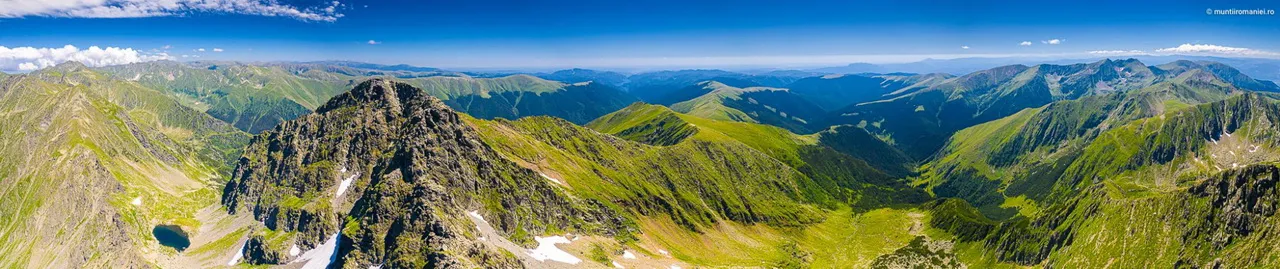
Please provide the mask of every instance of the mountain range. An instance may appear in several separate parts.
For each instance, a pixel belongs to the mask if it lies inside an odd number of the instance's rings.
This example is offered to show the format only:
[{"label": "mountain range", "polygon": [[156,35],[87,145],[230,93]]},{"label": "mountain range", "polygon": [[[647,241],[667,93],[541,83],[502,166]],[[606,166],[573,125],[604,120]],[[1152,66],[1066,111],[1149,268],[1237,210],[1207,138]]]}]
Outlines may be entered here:
[{"label": "mountain range", "polygon": [[82,267],[485,268],[637,267],[642,268],[742,267],[801,268],[994,268],[1275,267],[1278,204],[1280,88],[1228,63],[1195,59],[1150,65],[1139,59],[1103,59],[1063,64],[1001,65],[963,74],[772,71],[675,70],[633,74],[583,69],[538,73],[478,73],[351,62],[264,63],[160,61],[94,68],[71,62],[25,74],[0,74],[0,238],[0,267],[78,268]]}]

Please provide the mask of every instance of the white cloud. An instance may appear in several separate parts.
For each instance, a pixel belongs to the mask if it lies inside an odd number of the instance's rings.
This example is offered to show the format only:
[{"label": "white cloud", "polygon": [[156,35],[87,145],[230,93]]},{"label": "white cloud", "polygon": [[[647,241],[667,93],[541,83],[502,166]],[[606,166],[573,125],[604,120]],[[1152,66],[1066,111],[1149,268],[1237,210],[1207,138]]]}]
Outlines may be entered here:
[{"label": "white cloud", "polygon": [[962,49],[968,49],[971,47],[967,46],[961,46]]},{"label": "white cloud", "polygon": [[1156,49],[1156,52],[1176,54],[1201,54],[1224,55],[1247,56],[1266,56],[1273,57],[1280,56],[1280,53],[1247,48],[1223,46],[1208,44],[1191,44],[1187,43],[1176,47]]},{"label": "white cloud", "polygon": [[369,40],[368,39],[367,44],[372,45],[377,45],[382,43],[374,40]]},{"label": "white cloud", "polygon": [[1138,50],[1097,50],[1093,51],[1087,52],[1091,54],[1104,55],[1147,55],[1146,51]]},{"label": "white cloud", "polygon": [[1052,39],[1048,40],[1042,40],[1041,42],[1042,44],[1055,45],[1061,44],[1064,40],[1062,39]]},{"label": "white cloud", "polygon": [[224,50],[220,48],[213,48],[212,51],[215,52],[223,52]]},{"label": "white cloud", "polygon": [[199,48],[194,51],[202,52],[207,51],[203,48]]},{"label": "white cloud", "polygon": [[167,50],[173,48],[170,45],[166,45],[162,47],[162,49]]},{"label": "white cloud", "polygon": [[0,17],[25,17],[29,16],[91,18],[122,18],[172,16],[182,16],[194,13],[206,12],[292,18],[304,21],[321,21],[332,22],[344,16],[337,10],[344,5],[336,1],[326,3],[322,6],[298,7],[281,3],[275,0],[0,0]]},{"label": "white cloud", "polygon": [[166,53],[146,54],[141,51],[128,48],[107,47],[105,49],[95,46],[82,50],[70,44],[60,48],[47,48],[19,47],[11,48],[0,46],[0,71],[30,71],[45,68],[69,61],[76,61],[92,67],[125,64],[148,61],[174,59]]},{"label": "white cloud", "polygon": [[1021,46],[1031,46],[1032,44],[1032,42],[1028,41],[1024,41],[1018,44]]}]

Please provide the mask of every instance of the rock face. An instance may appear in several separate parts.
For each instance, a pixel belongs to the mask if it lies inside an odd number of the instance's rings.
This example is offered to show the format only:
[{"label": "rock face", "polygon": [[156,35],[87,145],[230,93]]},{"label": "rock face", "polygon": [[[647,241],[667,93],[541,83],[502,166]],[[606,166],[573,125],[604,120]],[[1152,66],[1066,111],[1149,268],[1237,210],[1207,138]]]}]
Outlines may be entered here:
[{"label": "rock face", "polygon": [[1280,168],[1272,165],[1254,165],[1238,169],[1229,170],[1212,179],[1191,188],[1189,192],[1195,197],[1208,199],[1208,213],[1202,217],[1203,224],[1185,234],[1185,238],[1197,238],[1217,249],[1225,248],[1234,240],[1245,237],[1256,231],[1267,229],[1266,225],[1270,218],[1275,215],[1277,208],[1280,204],[1280,189],[1276,189],[1280,176]]},{"label": "rock face", "polygon": [[407,84],[372,79],[320,106],[315,113],[285,123],[256,137],[239,161],[232,178],[224,190],[223,203],[232,214],[251,214],[266,227],[252,237],[246,260],[258,263],[282,263],[289,260],[284,254],[292,243],[311,250],[335,233],[340,234],[335,266],[365,268],[375,264],[391,268],[448,267],[522,267],[517,257],[498,248],[475,241],[475,226],[465,212],[475,210],[503,236],[526,247],[533,247],[532,236],[564,232],[624,236],[632,232],[621,216],[596,201],[574,198],[533,171],[502,158],[478,138],[476,132],[442,102]]}]

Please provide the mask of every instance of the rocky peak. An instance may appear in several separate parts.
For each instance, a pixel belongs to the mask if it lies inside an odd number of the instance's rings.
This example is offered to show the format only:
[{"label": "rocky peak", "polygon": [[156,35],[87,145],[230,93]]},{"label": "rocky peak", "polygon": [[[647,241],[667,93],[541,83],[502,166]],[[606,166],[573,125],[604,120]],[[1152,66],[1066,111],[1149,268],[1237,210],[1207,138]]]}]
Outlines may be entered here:
[{"label": "rocky peak", "polygon": [[319,115],[338,108],[360,106],[373,106],[381,108],[385,108],[389,111],[398,111],[402,113],[408,108],[404,105],[424,106],[436,109],[449,109],[437,99],[429,96],[421,90],[404,83],[395,82],[387,79],[376,78],[368,80],[358,85],[350,91],[334,97],[315,111]]},{"label": "rocky peak", "polygon": [[55,65],[49,69],[59,71],[66,72],[72,72],[86,70],[89,68],[81,63],[77,61],[68,61]]},{"label": "rocky peak", "polygon": [[480,133],[442,102],[409,85],[384,79],[371,79],[330,100],[314,113],[285,123],[256,137],[246,149],[224,191],[223,203],[232,214],[250,214],[263,225],[246,244],[245,260],[257,264],[285,264],[290,244],[309,250],[333,237],[342,245],[334,255],[335,266],[363,268],[378,264],[393,268],[450,267],[483,268],[519,266],[520,261],[474,239],[476,224],[466,216],[480,214],[497,233],[518,244],[532,247],[533,237],[555,231],[614,236],[627,231],[620,217],[597,201],[574,198],[534,172],[502,157],[479,138]]}]

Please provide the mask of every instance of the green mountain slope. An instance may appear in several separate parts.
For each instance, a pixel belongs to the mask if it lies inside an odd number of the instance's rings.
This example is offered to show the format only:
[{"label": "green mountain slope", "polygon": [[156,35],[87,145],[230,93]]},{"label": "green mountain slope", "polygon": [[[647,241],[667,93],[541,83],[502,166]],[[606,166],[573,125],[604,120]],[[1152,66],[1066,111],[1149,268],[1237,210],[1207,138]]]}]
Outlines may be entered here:
[{"label": "green mountain slope", "polygon": [[202,111],[229,123],[244,131],[255,133],[268,129],[282,122],[306,114],[324,101],[350,87],[356,76],[318,70],[290,70],[277,66],[254,65],[235,63],[183,63],[164,61],[158,61],[99,68],[116,79],[136,81],[151,88],[166,90],[189,107]]},{"label": "green mountain slope", "polygon": [[143,87],[135,83],[110,79],[77,63],[71,62],[28,74],[8,77],[0,85],[0,138],[0,191],[0,239],[7,243],[0,247],[0,267],[52,268],[172,266],[185,263],[189,266],[210,266],[195,260],[211,258],[199,253],[183,254],[157,243],[151,231],[156,225],[167,224],[198,234],[190,239],[199,244],[203,238],[197,231],[208,218],[200,218],[197,213],[203,207],[213,204],[216,194],[211,187],[221,183],[220,175],[229,171],[229,159],[240,154],[240,147],[249,141],[247,135],[218,120],[184,106],[164,93]]},{"label": "green mountain slope", "polygon": [[516,75],[498,78],[475,78],[455,73],[437,70],[415,71],[350,63],[276,63],[248,64],[233,62],[201,62],[183,63],[160,61],[99,68],[116,79],[137,81],[149,87],[168,91],[185,105],[230,123],[242,130],[257,133],[308,113],[330,98],[350,88],[358,81],[376,77],[397,77],[426,91],[431,95],[446,100],[450,106],[482,118],[514,118],[533,115],[551,115],[582,123],[625,106],[637,99],[615,88],[594,83],[567,84],[545,80],[526,75]]},{"label": "green mountain slope", "polygon": [[[940,84],[888,99],[858,104],[837,111],[830,116],[831,122],[837,124],[857,124],[893,143],[915,158],[926,158],[944,145],[946,138],[958,130],[1011,115],[1024,109],[1042,106],[1056,101],[1077,99],[1082,97],[1138,90],[1154,86],[1169,87],[1173,84],[1181,84],[1190,88],[1232,86],[1238,88],[1243,87],[1217,78],[1209,68],[1197,64],[1156,67],[1149,67],[1134,59],[1113,61],[1108,59],[1096,63],[1067,65],[1007,66],[981,71],[948,80]],[[1234,82],[1246,82],[1244,78],[1236,78]]]},{"label": "green mountain slope", "polygon": [[[861,153],[848,148],[858,143],[849,143],[833,147],[821,142],[825,137],[828,142],[843,141],[854,141],[832,133],[808,135],[798,135],[774,126],[730,121],[723,121],[677,113],[662,106],[639,104],[635,104],[587,125],[589,128],[642,142],[652,137],[664,137],[662,134],[694,127],[695,131],[683,131],[682,140],[660,140],[667,144],[674,144],[703,140],[727,143],[740,143],[782,162],[808,176],[824,186],[828,192],[839,192],[841,188],[848,188],[855,193],[844,194],[842,199],[851,201],[855,204],[864,203],[870,207],[884,203],[897,203],[919,199],[915,190],[910,189],[893,179],[901,174],[888,174],[861,159],[869,156],[854,156],[849,153]],[[673,122],[658,128],[650,127],[655,120],[661,122]],[[877,195],[859,195],[873,189],[883,192]],[[632,115],[645,120],[628,120],[621,115]],[[903,172],[899,162],[897,169],[891,172]],[[862,140],[868,142],[883,143],[875,140]]]},{"label": "green mountain slope", "polygon": [[[586,82],[571,84],[563,84],[521,75],[494,79],[473,79],[475,84],[452,85],[410,80],[414,85],[428,85],[427,91],[435,96],[442,96],[450,107],[477,117],[486,119],[503,118],[514,119],[526,116],[552,116],[562,118],[582,125],[591,120],[624,107],[637,99],[615,88],[600,83]],[[462,89],[474,89],[475,93],[463,94],[453,93]],[[458,80],[453,78],[438,77],[430,80]]]},{"label": "green mountain slope", "polygon": [[836,110],[854,104],[894,97],[898,95],[929,87],[944,81],[954,76],[946,74],[888,74],[884,75],[832,75],[806,78],[798,80],[786,86],[794,93],[802,96],[826,110]]},{"label": "green mountain slope", "polygon": [[[1013,209],[1001,209],[997,206],[1008,206],[1006,197],[1039,201],[1049,194],[1048,189],[1069,164],[1078,158],[1081,150],[1103,132],[1134,120],[1152,117],[1185,108],[1191,105],[1224,100],[1241,91],[1205,72],[1191,71],[1143,89],[1058,102],[1040,108],[1028,109],[1008,117],[958,131],[931,162],[921,168],[922,173],[917,181],[941,197],[963,197],[989,215],[1008,216],[1014,213]],[[1035,209],[1032,204],[1023,208]]]},{"label": "green mountain slope", "polygon": [[717,120],[757,123],[778,126],[796,133],[812,133],[813,128],[821,125],[815,120],[821,120],[824,113],[821,109],[797,95],[791,93],[787,89],[760,87],[737,88],[714,81],[708,81],[697,84],[707,90],[705,94],[696,98],[671,105],[672,110],[682,113]]},{"label": "green mountain slope", "polygon": [[[989,259],[1019,263],[1063,267],[1120,266],[1124,267],[1219,266],[1257,266],[1275,262],[1267,233],[1274,221],[1270,208],[1277,172],[1274,136],[1280,103],[1250,92],[1189,107],[1184,104],[1171,105],[1176,108],[1143,107],[1126,116],[1124,108],[1148,105],[1129,96],[1103,96],[1063,102],[964,130],[957,137],[974,136],[988,139],[953,140],[953,153],[926,168],[969,167],[950,171],[972,171],[945,176],[946,182],[932,187],[936,195],[962,198],[970,203],[950,201],[934,210],[934,225],[960,236],[961,244],[983,246],[991,252]],[[984,215],[993,215],[992,205],[1017,207],[1021,216],[1002,221],[990,221]],[[1033,142],[1020,138],[1033,133],[1048,134],[1047,141]],[[982,212],[960,213],[972,202]],[[994,204],[984,193],[1004,193],[1006,200],[996,194]],[[968,163],[958,163],[952,159],[967,159]],[[1166,103],[1181,103],[1166,97]],[[992,159],[1007,159],[1008,165]],[[1024,147],[1040,144],[1034,149]]]},{"label": "green mountain slope", "polygon": [[[751,246],[743,237],[723,243],[767,254],[750,260],[777,263],[795,260],[782,244],[803,235],[779,233],[785,229],[801,229],[807,234],[835,236],[852,230],[820,228],[850,221],[849,205],[868,211],[884,205],[920,202],[924,195],[884,175],[862,161],[817,144],[817,140],[765,125],[718,121],[675,113],[663,107],[637,104],[605,117],[594,126],[610,130],[633,130],[652,121],[683,121],[683,125],[661,124],[646,130],[674,135],[632,134],[660,146],[627,141],[548,116],[489,121],[458,115],[412,86],[373,79],[323,105],[317,112],[263,133],[249,146],[224,194],[223,203],[236,215],[250,215],[261,223],[247,244],[246,261],[259,264],[286,263],[290,245],[312,250],[334,235],[345,247],[338,249],[336,262],[345,266],[411,266],[441,264],[484,266],[539,265],[524,249],[533,248],[535,239],[568,233],[578,234],[586,243],[564,243],[571,253],[584,254],[587,249],[606,247],[619,250],[601,254],[620,262],[620,248],[639,250],[648,258],[680,264],[744,265],[740,252],[697,253],[697,247],[673,243],[703,233],[726,235],[728,227],[751,227],[769,233],[752,235],[771,244]],[[837,256],[829,248],[791,243],[791,247]],[[892,242],[888,248],[865,248],[871,253],[887,253],[900,246]],[[856,214],[907,214],[890,210]],[[406,248],[413,242],[424,242],[426,247]]]}]

